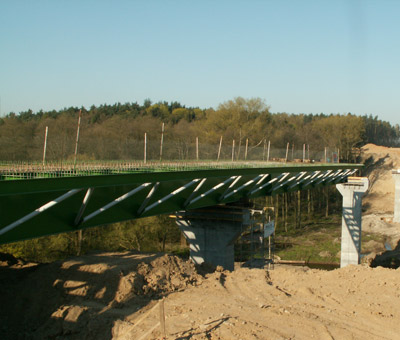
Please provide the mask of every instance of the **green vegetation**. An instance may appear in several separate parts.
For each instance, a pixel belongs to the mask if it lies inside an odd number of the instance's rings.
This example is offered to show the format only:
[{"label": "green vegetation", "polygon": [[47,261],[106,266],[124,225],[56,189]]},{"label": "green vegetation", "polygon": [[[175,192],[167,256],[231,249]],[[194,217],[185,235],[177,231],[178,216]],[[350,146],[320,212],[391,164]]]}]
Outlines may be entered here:
[{"label": "green vegetation", "polygon": [[[366,143],[373,143],[389,146],[399,146],[400,126],[393,127],[388,123],[371,116],[360,117],[350,114],[342,115],[334,114],[326,115],[271,113],[269,107],[259,98],[246,99],[239,97],[221,104],[217,109],[205,109],[186,107],[176,102],[161,102],[153,104],[147,99],[143,105],[135,103],[93,106],[88,109],[72,107],[56,111],[41,111],[34,113],[30,110],[18,114],[10,113],[0,120],[0,161],[42,161],[45,126],[49,128],[46,160],[61,162],[74,160],[77,121],[80,109],[82,113],[78,160],[122,160],[143,159],[144,136],[147,132],[147,147],[148,159],[192,159],[196,157],[195,144],[196,136],[199,141],[199,158],[204,159],[216,159],[219,144],[222,136],[221,159],[231,159],[232,141],[236,140],[235,159],[245,159],[245,144],[248,140],[248,158],[262,159],[263,144],[270,141],[272,150],[284,150],[278,154],[270,157],[285,157],[286,146],[290,143],[290,156],[295,150],[294,158],[301,158],[303,144],[310,145],[310,158],[314,159],[323,157],[320,153],[325,147],[333,151],[339,150],[341,161],[353,161],[356,155],[354,149]],[[160,156],[161,123],[165,124],[163,155]]]},{"label": "green vegetation", "polygon": [[313,222],[307,223],[301,231],[292,230],[287,233],[280,233],[275,237],[276,245],[276,255],[285,260],[289,260],[313,262],[339,263],[340,258],[336,255],[340,252],[341,219],[338,213],[328,218],[321,217]]},{"label": "green vegetation", "polygon": [[[336,213],[329,217],[320,216],[319,218],[314,218],[314,222],[306,222],[301,230],[292,229],[286,233],[278,232],[275,239],[276,243],[276,255],[285,260],[313,262],[316,263],[340,263],[341,235],[341,213]],[[363,232],[361,237],[362,245],[361,253],[366,254],[372,251],[377,251],[376,245],[383,247],[385,238],[382,234],[372,234]],[[373,250],[367,245],[371,241],[375,241]]]},{"label": "green vegetation", "polygon": [[12,253],[15,256],[31,261],[42,262],[50,262],[93,251],[103,250],[108,251],[122,251],[135,249],[136,250],[146,252],[153,252],[166,251],[181,254],[185,253],[186,243],[185,241],[181,247],[181,235],[179,230],[176,226],[174,220],[164,215],[123,222],[111,225],[92,228],[82,231],[66,233],[13,243],[0,246],[0,252]]}]

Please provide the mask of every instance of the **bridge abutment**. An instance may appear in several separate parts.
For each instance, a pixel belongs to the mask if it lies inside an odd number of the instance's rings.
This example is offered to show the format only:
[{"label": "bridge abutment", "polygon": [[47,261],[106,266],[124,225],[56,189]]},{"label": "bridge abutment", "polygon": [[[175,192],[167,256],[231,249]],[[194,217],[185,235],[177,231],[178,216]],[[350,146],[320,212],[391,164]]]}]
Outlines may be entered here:
[{"label": "bridge abutment", "polygon": [[234,270],[234,242],[240,235],[242,231],[243,225],[248,224],[250,220],[250,211],[246,209],[236,208],[228,206],[216,206],[207,208],[187,211],[181,211],[176,214],[176,222],[190,245],[190,257],[195,264],[201,264],[205,261],[216,266],[219,265],[228,270]]},{"label": "bridge abutment", "polygon": [[341,257],[340,266],[344,267],[350,264],[360,264],[361,240],[361,231],[362,209],[362,197],[367,190],[369,183],[368,178],[360,177],[349,178],[348,183],[337,184],[336,187],[343,197],[342,233],[341,240]]}]

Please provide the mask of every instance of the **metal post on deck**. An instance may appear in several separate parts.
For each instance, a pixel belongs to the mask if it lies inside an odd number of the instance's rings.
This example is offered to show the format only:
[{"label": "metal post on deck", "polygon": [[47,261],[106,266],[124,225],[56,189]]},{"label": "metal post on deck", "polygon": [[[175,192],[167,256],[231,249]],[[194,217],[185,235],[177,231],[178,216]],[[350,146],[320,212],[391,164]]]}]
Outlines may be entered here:
[{"label": "metal post on deck", "polygon": [[247,160],[248,148],[248,137],[246,140],[245,155],[245,160]]},{"label": "metal post on deck", "polygon": [[79,114],[77,130],[76,141],[75,147],[74,160],[74,170],[75,170],[77,159],[78,146],[79,140],[80,127],[81,119],[81,110],[79,110]]},{"label": "metal post on deck", "polygon": [[288,160],[288,156],[289,148],[290,143],[287,143],[286,153],[285,160],[285,164]]},{"label": "metal post on deck", "polygon": [[196,138],[196,159],[198,162],[199,158],[199,140],[197,136]]},{"label": "metal post on deck", "polygon": [[163,148],[164,134],[165,125],[163,122],[162,125],[161,137],[160,148],[160,162],[162,159]]},{"label": "metal post on deck", "polygon": [[219,161],[221,152],[222,142],[223,137],[221,135],[220,140],[218,152],[217,161]]},{"label": "metal post on deck", "polygon": [[264,139],[263,146],[263,162],[265,160],[265,156],[266,146],[266,139]]},{"label": "metal post on deck", "polygon": [[144,136],[144,164],[146,164],[147,160],[147,133],[145,133]]},{"label": "metal post on deck", "polygon": [[48,126],[46,126],[45,131],[44,147],[43,154],[43,166],[45,165],[46,159],[47,142],[48,132]]}]

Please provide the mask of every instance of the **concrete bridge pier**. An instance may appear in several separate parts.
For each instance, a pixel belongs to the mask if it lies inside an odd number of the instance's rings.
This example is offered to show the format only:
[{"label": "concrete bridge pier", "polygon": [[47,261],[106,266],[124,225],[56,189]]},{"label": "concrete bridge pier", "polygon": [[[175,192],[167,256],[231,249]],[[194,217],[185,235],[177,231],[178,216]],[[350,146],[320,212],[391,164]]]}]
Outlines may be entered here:
[{"label": "concrete bridge pier", "polygon": [[368,189],[369,183],[368,178],[362,177],[349,177],[347,183],[337,184],[336,187],[343,197],[342,235],[341,238],[341,257],[340,268],[350,264],[360,264],[361,240],[361,231],[362,209],[362,197]]},{"label": "concrete bridge pier", "polygon": [[395,181],[395,191],[394,210],[394,215],[393,222],[395,222],[400,223],[400,169],[395,169],[397,170],[392,170],[392,175]]},{"label": "concrete bridge pier", "polygon": [[240,235],[243,229],[243,225],[250,224],[250,210],[228,206],[214,206],[201,209],[186,211],[180,211],[176,213],[176,222],[190,245],[190,257],[195,264],[200,264],[204,262],[210,263],[216,266],[219,265],[228,270],[234,271],[234,242]]}]

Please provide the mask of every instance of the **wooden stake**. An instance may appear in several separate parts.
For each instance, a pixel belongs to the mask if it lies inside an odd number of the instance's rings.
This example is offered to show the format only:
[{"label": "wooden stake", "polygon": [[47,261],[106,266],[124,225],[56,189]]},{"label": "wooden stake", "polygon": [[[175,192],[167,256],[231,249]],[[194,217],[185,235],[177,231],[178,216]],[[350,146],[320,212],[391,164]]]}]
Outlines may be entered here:
[{"label": "wooden stake", "polygon": [[270,154],[270,139],[268,142],[267,157],[267,162],[269,162]]},{"label": "wooden stake", "polygon": [[222,141],[223,137],[221,135],[220,139],[219,148],[218,152],[217,161],[219,161],[221,152],[222,145]]},{"label": "wooden stake", "polygon": [[242,139],[241,141],[242,135],[241,128],[240,130],[239,142],[238,147],[238,154],[236,158],[238,161],[240,157],[241,145]]},{"label": "wooden stake", "polygon": [[310,161],[310,147],[308,143],[307,147],[308,153],[308,161]]},{"label": "wooden stake", "polygon": [[196,159],[198,162],[199,158],[199,140],[197,136],[196,138]]},{"label": "wooden stake", "polygon": [[325,163],[327,163],[327,147],[325,147]]},{"label": "wooden stake", "polygon": [[234,154],[235,144],[235,140],[233,140],[232,149],[232,163],[234,160]]},{"label": "wooden stake", "polygon": [[160,146],[160,162],[162,159],[163,147],[164,133],[165,125],[163,122],[162,125],[161,139]]},{"label": "wooden stake", "polygon": [[245,155],[245,160],[247,160],[248,146],[248,137],[246,140]]},{"label": "wooden stake", "polygon": [[285,162],[285,164],[288,160],[288,155],[289,147],[290,143],[287,143],[286,153]]},{"label": "wooden stake", "polygon": [[145,133],[144,136],[144,164],[146,164],[147,160],[147,133]]},{"label": "wooden stake", "polygon": [[[132,328],[136,327],[137,326],[143,322],[158,306],[159,308],[159,303],[156,303],[154,306],[139,318],[134,320],[134,324]],[[146,332],[139,338],[136,340],[142,340],[144,339],[160,325],[160,322],[157,322],[152,328]],[[128,333],[128,339],[130,334],[131,336],[134,330],[135,329],[130,329],[132,330]],[[128,321],[130,321],[131,322],[130,318],[128,316]]]},{"label": "wooden stake", "polygon": [[305,161],[306,150],[306,146],[304,143],[303,145],[303,164]]},{"label": "wooden stake", "polygon": [[44,147],[43,154],[43,166],[45,165],[46,159],[47,142],[48,132],[48,126],[46,126],[45,131]]},{"label": "wooden stake", "polygon": [[79,114],[78,123],[76,139],[75,151],[74,158],[74,170],[75,170],[77,159],[78,146],[79,140],[80,127],[81,119],[81,110],[79,110]]},{"label": "wooden stake", "polygon": [[265,160],[265,156],[266,144],[266,139],[264,139],[263,148],[263,162]]}]

